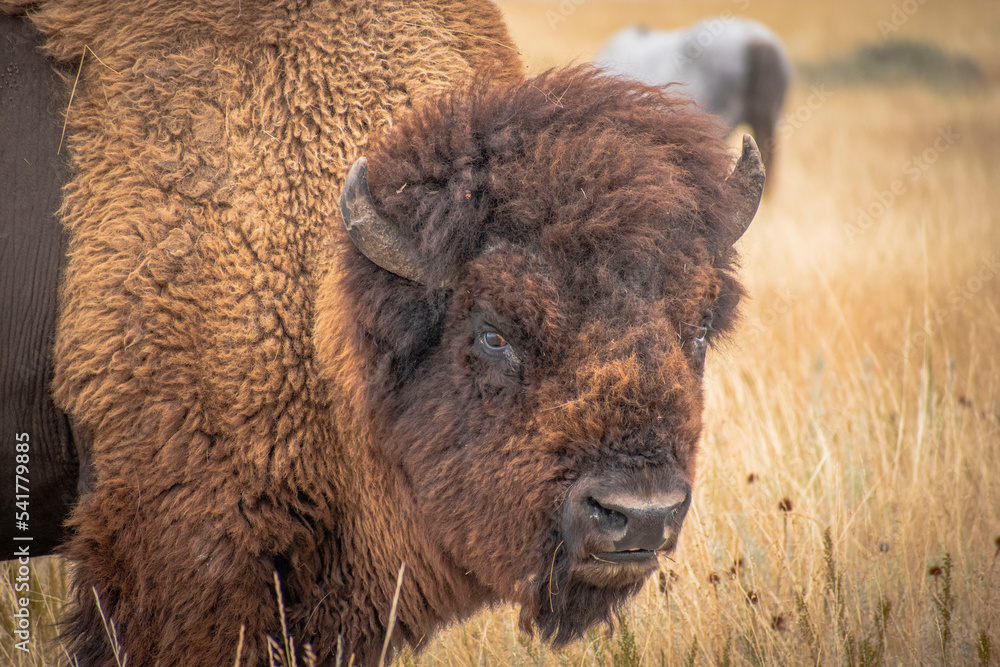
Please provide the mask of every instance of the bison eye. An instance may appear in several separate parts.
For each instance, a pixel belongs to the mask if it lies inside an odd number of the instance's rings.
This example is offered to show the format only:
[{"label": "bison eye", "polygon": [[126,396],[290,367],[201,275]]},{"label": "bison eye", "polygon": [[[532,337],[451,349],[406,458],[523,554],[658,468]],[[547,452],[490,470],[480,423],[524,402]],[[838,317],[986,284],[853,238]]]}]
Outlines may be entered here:
[{"label": "bison eye", "polygon": [[506,338],[495,331],[489,329],[479,332],[476,338],[477,344],[480,349],[487,357],[496,361],[505,361],[508,369],[512,371],[516,370],[519,371],[522,363],[520,353],[510,344]]},{"label": "bison eye", "polygon": [[503,336],[495,332],[488,331],[480,334],[480,339],[485,347],[490,351],[499,352],[509,349],[510,345]]}]

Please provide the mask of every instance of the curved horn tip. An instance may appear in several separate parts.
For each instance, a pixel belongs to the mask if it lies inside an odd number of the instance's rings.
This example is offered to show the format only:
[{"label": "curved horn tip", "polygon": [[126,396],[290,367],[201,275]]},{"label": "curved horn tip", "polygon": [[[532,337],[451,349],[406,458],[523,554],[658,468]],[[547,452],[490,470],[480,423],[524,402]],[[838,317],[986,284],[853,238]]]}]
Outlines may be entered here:
[{"label": "curved horn tip", "polygon": [[373,263],[392,273],[417,283],[426,284],[426,280],[421,274],[418,262],[409,253],[408,244],[394,224],[379,214],[371,195],[367,179],[367,158],[361,157],[355,161],[346,177],[339,204],[345,229],[356,248]]},{"label": "curved horn tip", "polygon": [[757,211],[763,191],[765,180],[765,171],[758,148],[752,136],[745,133],[743,137],[742,153],[727,181],[732,183],[739,194],[739,202],[734,222],[734,228],[730,244],[735,243],[744,233],[749,226]]},{"label": "curved horn tip", "polygon": [[748,132],[743,135],[740,163],[747,160],[757,167],[761,172],[765,172],[759,149],[754,139]]},{"label": "curved horn tip", "polygon": [[352,218],[351,203],[356,201],[371,202],[371,197],[367,181],[367,157],[359,157],[352,165],[345,180],[339,203],[345,229],[350,232],[352,228]]}]

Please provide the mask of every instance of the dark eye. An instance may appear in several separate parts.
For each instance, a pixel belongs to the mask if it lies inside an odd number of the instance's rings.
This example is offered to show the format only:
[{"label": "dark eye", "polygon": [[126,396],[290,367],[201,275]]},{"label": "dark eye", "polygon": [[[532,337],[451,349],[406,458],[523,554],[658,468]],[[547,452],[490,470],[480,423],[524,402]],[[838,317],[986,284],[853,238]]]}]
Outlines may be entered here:
[{"label": "dark eye", "polygon": [[507,370],[519,370],[521,366],[521,359],[520,355],[505,337],[493,330],[486,330],[480,332],[477,336],[477,345],[486,356],[495,361],[503,361]]},{"label": "dark eye", "polygon": [[489,350],[497,352],[501,352],[510,347],[509,344],[505,338],[496,332],[489,331],[481,334],[480,338],[484,346]]}]

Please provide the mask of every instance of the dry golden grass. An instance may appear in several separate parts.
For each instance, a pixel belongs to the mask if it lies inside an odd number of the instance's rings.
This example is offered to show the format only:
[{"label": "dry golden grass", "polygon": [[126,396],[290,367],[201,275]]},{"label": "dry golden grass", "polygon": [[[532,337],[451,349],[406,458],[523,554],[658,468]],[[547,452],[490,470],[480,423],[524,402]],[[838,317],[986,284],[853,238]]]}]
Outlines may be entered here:
[{"label": "dry golden grass", "polygon": [[[479,665],[884,664],[1000,664],[1000,264],[1000,12],[994,0],[958,3],[925,2],[894,36],[933,43],[976,58],[993,82],[981,91],[944,93],[913,86],[884,90],[861,86],[832,89],[828,100],[809,109],[809,88],[795,88],[786,110],[798,125],[784,143],[772,181],[775,187],[742,243],[745,280],[751,292],[740,334],[728,349],[712,351],[707,378],[706,428],[694,503],[677,555],[663,567],[666,595],[654,580],[625,615],[628,627],[610,638],[598,630],[558,655],[517,632],[513,608],[486,611],[432,639],[423,654],[401,658],[406,665]],[[877,20],[891,18],[894,2],[786,3],[775,0],[631,2],[584,1],[552,28],[545,13],[559,10],[559,2],[507,1],[500,4],[532,70],[590,57],[609,33],[638,19],[665,28],[740,6],[775,27],[799,62],[841,54],[860,42],[880,42]],[[47,597],[36,605],[35,618],[55,620],[67,580],[62,564],[51,559],[32,563]],[[0,629],[0,663],[52,665],[59,649],[16,654]],[[10,587],[0,587],[4,614],[9,608]],[[899,181],[891,204],[884,195]]]}]

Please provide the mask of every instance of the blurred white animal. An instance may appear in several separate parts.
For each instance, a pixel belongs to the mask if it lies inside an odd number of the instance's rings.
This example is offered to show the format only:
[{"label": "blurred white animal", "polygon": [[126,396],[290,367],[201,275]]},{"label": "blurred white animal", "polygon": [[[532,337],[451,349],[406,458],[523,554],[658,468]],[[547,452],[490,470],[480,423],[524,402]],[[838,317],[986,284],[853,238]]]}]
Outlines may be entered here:
[{"label": "blurred white animal", "polygon": [[766,170],[770,171],[775,151],[776,129],[791,76],[791,62],[780,39],[767,27],[755,21],[737,18],[730,15],[708,19],[677,31],[661,31],[642,26],[629,27],[615,34],[605,45],[594,63],[611,73],[631,77],[653,86],[678,84],[674,91],[688,95],[701,108],[722,118],[731,129],[744,122],[749,125],[760,149]]}]

